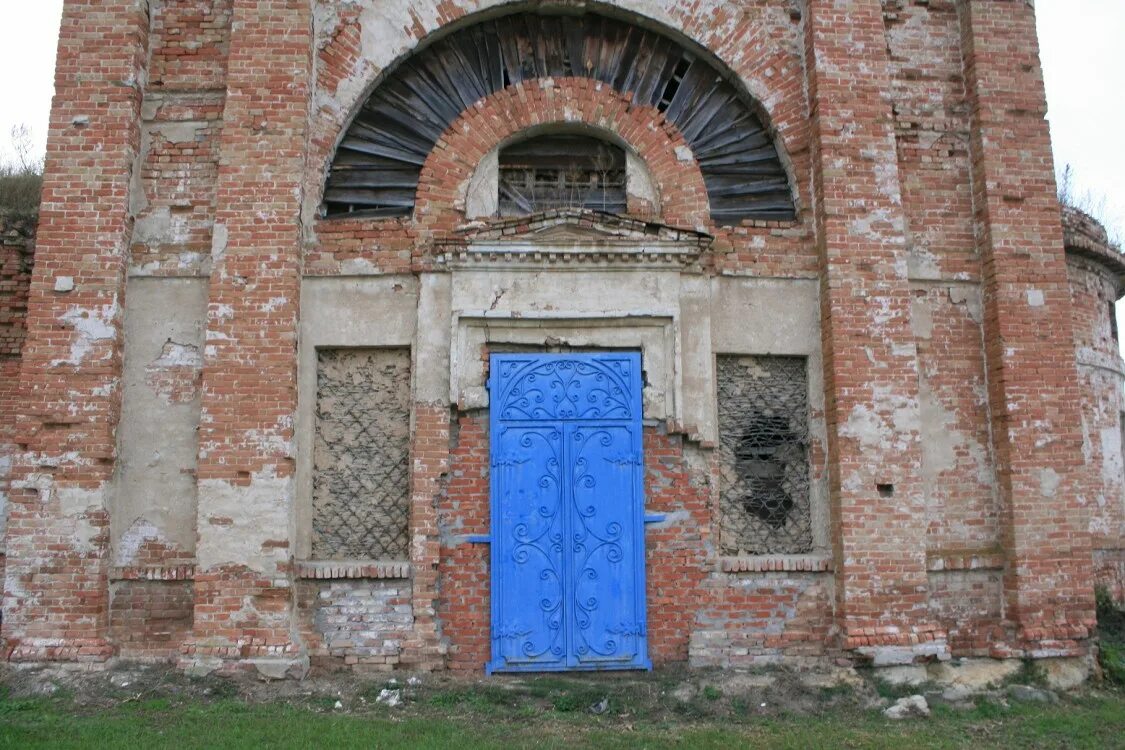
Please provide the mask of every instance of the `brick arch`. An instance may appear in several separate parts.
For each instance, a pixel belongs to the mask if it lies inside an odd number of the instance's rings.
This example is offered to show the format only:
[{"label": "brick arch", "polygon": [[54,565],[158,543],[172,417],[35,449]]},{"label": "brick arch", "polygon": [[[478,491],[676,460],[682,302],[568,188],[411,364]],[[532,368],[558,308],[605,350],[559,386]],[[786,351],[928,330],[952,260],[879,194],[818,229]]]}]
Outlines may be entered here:
[{"label": "brick arch", "polygon": [[[376,218],[409,217],[414,208],[409,198],[417,184],[419,164],[427,157],[440,133],[479,97],[487,97],[515,82],[581,76],[630,94],[634,106],[656,108],[677,126],[694,151],[709,192],[712,224],[733,227],[749,220],[793,220],[799,208],[798,168],[765,103],[760,79],[749,80],[723,58],[739,61],[745,56],[723,43],[724,56],[682,28],[656,20],[622,3],[591,3],[576,14],[557,11],[568,2],[514,3],[489,11],[455,13],[431,29],[429,23],[406,28],[418,44],[405,44],[393,29],[378,28],[385,43],[369,49],[361,44],[382,21],[360,13],[361,28],[335,36],[318,58],[327,68],[318,73],[318,82],[348,93],[332,106],[347,105],[347,126],[335,129],[334,153],[325,175],[320,211],[332,217],[363,215]],[[730,29],[771,52],[751,55],[775,61],[779,40],[768,33],[773,27],[752,13],[724,17]],[[790,59],[789,64],[769,65],[765,75],[784,85],[783,90],[770,90],[771,107],[799,96],[800,88],[790,84],[800,66]],[[310,145],[318,161],[325,133],[315,126]],[[369,75],[346,78],[347,59],[355,60]],[[709,38],[716,45],[723,40],[712,32]],[[329,101],[318,90],[317,101]],[[359,101],[351,95],[361,89]]]},{"label": "brick arch", "polygon": [[[809,205],[812,187],[809,166],[809,104],[804,71],[804,45],[800,13],[778,5],[747,6],[739,0],[717,0],[702,14],[696,5],[685,3],[654,4],[645,0],[600,0],[583,4],[587,10],[634,21],[640,26],[663,28],[667,33],[719,62],[755,101],[766,127],[772,133],[799,212]],[[310,132],[306,184],[316,187],[305,194],[303,211],[311,226],[323,206],[325,180],[338,145],[365,100],[401,62],[437,38],[480,19],[532,8],[535,3],[506,0],[479,0],[458,4],[443,0],[420,0],[377,12],[364,4],[340,6],[318,23],[315,99],[317,106]]]},{"label": "brick arch", "polygon": [[448,231],[464,220],[465,196],[470,179],[486,154],[526,129],[554,124],[583,125],[619,138],[648,168],[660,197],[662,221],[672,225],[703,229],[710,225],[708,193],[700,169],[681,133],[654,108],[634,106],[626,96],[582,77],[526,81],[507,88],[472,105],[444,132],[422,167],[415,203],[414,219],[419,228],[432,231]]}]

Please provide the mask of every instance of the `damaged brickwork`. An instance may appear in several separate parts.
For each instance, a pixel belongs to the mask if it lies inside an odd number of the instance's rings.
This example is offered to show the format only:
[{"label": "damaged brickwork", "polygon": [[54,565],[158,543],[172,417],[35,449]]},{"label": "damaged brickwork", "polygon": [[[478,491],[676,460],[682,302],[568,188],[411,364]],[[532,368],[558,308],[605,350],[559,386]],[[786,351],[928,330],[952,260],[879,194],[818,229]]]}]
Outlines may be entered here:
[{"label": "damaged brickwork", "polygon": [[[1071,659],[1086,665],[1096,583],[1125,598],[1125,474],[1121,359],[1110,308],[1124,291],[1125,265],[1095,223],[1056,204],[1032,4],[1007,0],[630,0],[501,4],[495,0],[151,0],[66,0],[34,270],[28,260],[29,226],[0,232],[0,489],[8,516],[2,638],[10,661],[170,660],[195,673],[248,668],[279,678],[317,669],[482,671],[493,639],[490,537],[506,520],[490,518],[489,353],[640,351],[643,365],[645,634],[652,664],[731,668],[838,661],[892,665],[963,657]],[[563,134],[609,142],[625,154],[625,216],[568,211],[500,220],[500,151],[510,144]],[[401,100],[401,64],[424,70],[442,38],[478,38],[488,87],[442,85],[428,150],[366,187],[347,160],[378,160],[381,140],[362,137],[366,104]],[[744,193],[708,154],[727,133],[703,134],[687,99],[711,70],[763,127],[751,147],[771,159],[771,194],[793,213],[718,222],[712,206]],[[613,17],[613,27],[645,30],[535,57],[515,44],[491,73],[487,30],[504,14],[540,14],[548,32],[555,12]],[[730,362],[798,362],[803,371],[754,380],[763,398],[785,400],[787,424],[766,407],[758,424],[731,428]],[[627,66],[659,37],[691,53],[658,78]],[[770,502],[743,499],[740,531],[729,502],[749,475],[772,481]],[[372,190],[407,210],[386,218],[342,210]],[[394,111],[373,120],[393,134]]]},{"label": "damaged brickwork", "polygon": [[[38,217],[6,214],[0,211],[0,537],[6,530],[8,511],[9,481],[13,458],[17,449],[15,417],[19,402],[18,392],[20,359],[25,338],[28,296],[34,259],[35,239]],[[0,576],[6,547],[0,542]]]}]

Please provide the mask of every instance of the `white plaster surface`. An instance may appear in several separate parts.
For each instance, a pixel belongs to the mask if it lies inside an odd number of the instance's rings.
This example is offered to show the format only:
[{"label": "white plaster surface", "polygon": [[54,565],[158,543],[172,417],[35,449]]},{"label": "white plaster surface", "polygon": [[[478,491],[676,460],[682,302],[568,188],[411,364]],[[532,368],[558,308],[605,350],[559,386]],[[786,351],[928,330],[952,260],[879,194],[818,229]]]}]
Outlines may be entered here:
[{"label": "white plaster surface", "polygon": [[152,387],[148,374],[180,370],[180,378],[185,372],[202,365],[203,330],[207,304],[208,280],[191,278],[129,278],[125,316],[125,343],[122,414],[118,430],[120,454],[114,482],[111,521],[115,565],[129,565],[141,540],[137,540],[138,529],[154,527],[149,536],[189,552],[194,549],[196,533],[196,491],[194,474],[197,458],[200,405],[199,397],[185,402],[173,401]]}]

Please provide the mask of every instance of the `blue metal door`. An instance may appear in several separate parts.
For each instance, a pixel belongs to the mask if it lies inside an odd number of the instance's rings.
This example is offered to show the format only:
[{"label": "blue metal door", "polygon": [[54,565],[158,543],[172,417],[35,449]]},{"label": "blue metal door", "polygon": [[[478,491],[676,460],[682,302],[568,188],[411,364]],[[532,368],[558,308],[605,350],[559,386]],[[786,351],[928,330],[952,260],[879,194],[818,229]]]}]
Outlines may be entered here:
[{"label": "blue metal door", "polygon": [[487,671],[534,671],[579,669],[650,669],[645,632],[641,364],[639,353],[551,355],[492,355],[491,360],[491,433],[492,657]]}]

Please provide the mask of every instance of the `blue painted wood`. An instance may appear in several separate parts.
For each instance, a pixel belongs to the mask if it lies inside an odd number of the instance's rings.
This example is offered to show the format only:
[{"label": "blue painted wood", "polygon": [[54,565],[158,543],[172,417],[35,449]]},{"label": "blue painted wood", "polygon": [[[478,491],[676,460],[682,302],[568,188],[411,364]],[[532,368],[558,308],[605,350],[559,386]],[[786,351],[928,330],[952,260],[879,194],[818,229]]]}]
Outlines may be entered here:
[{"label": "blue painted wood", "polygon": [[471,544],[490,544],[492,540],[491,535],[469,535],[466,541]]},{"label": "blue painted wood", "polygon": [[649,514],[644,517],[644,523],[646,524],[663,523],[666,519],[666,514]]},{"label": "blue painted wood", "polygon": [[635,353],[550,355],[493,355],[491,359],[491,466],[492,658],[487,671],[548,671],[570,669],[648,669],[645,608],[643,459],[640,355]]}]

